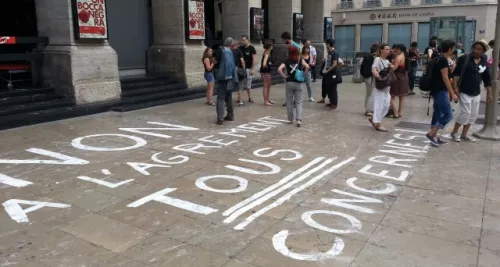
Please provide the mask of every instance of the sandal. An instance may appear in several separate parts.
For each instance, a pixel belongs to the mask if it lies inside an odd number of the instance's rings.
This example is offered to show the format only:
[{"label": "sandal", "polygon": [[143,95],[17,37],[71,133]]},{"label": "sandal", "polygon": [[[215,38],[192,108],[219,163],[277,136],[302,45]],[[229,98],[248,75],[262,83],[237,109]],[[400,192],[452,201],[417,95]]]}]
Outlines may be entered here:
[{"label": "sandal", "polygon": [[369,121],[375,129],[377,129],[376,125],[373,121],[373,118],[369,117],[371,118],[368,119]]},{"label": "sandal", "polygon": [[374,113],[370,111],[366,111],[365,114],[365,116],[372,116],[373,114]]},{"label": "sandal", "polygon": [[375,128],[377,131],[384,132],[388,132],[388,129],[384,128],[383,126],[379,126]]},{"label": "sandal", "polygon": [[204,104],[211,106],[215,106],[215,103],[213,102],[207,102]]}]

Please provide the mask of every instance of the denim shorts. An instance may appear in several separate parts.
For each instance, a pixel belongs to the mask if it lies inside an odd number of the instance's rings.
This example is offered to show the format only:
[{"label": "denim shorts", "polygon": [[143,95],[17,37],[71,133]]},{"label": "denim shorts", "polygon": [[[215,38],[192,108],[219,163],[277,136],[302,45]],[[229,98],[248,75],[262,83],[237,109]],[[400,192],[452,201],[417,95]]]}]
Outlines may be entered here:
[{"label": "denim shorts", "polygon": [[204,75],[205,80],[209,83],[214,81],[214,76],[213,72],[205,72]]}]

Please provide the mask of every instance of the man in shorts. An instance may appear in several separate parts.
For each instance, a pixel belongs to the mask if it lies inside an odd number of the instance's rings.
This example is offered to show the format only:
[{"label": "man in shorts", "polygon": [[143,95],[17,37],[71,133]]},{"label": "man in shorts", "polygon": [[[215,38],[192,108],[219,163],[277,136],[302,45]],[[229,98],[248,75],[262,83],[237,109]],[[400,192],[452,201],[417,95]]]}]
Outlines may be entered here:
[{"label": "man in shorts", "polygon": [[248,98],[248,103],[254,103],[251,97],[251,91],[253,75],[255,71],[256,57],[256,50],[254,46],[250,45],[249,41],[249,37],[247,35],[243,35],[241,39],[242,44],[239,49],[242,52],[245,63],[246,74],[247,72],[246,78],[242,79],[239,85],[238,96],[237,103],[238,101],[239,106],[243,106],[242,93],[243,90],[247,90]]}]

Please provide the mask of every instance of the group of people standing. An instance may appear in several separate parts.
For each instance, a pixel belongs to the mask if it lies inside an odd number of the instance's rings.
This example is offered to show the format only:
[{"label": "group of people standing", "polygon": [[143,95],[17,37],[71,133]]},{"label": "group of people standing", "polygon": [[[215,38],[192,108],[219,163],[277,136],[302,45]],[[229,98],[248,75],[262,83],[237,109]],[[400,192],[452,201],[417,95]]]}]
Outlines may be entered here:
[{"label": "group of people standing", "polygon": [[[406,96],[414,94],[413,90],[414,76],[416,72],[416,66],[419,55],[418,50],[415,50],[416,43],[412,43],[412,48],[408,50],[404,44],[396,44],[391,47],[384,43],[380,44],[376,43],[371,46],[370,53],[363,57],[360,67],[360,72],[363,77],[366,90],[365,97],[365,115],[370,117],[369,119],[376,130],[384,132],[388,131],[382,124],[382,120],[388,113],[391,107],[392,111],[391,117],[395,118],[401,118],[404,108]],[[381,79],[380,75],[383,70],[385,72],[390,71],[394,76],[392,82],[385,87],[379,89],[375,87],[376,79]]]},{"label": "group of people standing", "polygon": [[[429,92],[430,96],[433,100],[433,111],[430,130],[426,136],[434,148],[447,143],[438,133],[443,128],[453,119],[451,101],[459,103],[460,109],[453,129],[450,135],[450,139],[456,142],[466,141],[475,142],[473,138],[468,135],[471,125],[475,123],[478,116],[481,98],[481,86],[485,87],[487,101],[492,101],[491,88],[491,76],[487,53],[491,50],[489,44],[484,40],[476,41],[472,45],[470,54],[466,54],[462,47],[456,45],[455,41],[447,40],[442,40],[438,48],[437,38],[432,37],[428,47],[423,53],[427,62],[425,69],[430,83]],[[370,122],[376,130],[384,132],[388,131],[382,124],[382,119],[388,115],[394,118],[402,117],[403,110],[406,96],[414,94],[415,75],[420,55],[418,44],[413,42],[408,50],[401,44],[397,44],[391,47],[387,44],[373,44],[370,55],[364,57],[360,69],[366,86],[365,109]],[[387,85],[383,88],[374,84],[384,84],[385,80]],[[462,131],[459,135],[459,130],[462,126]],[[393,112],[389,113],[390,106]]]},{"label": "group of people standing", "polygon": [[[251,96],[252,80],[257,69],[263,79],[263,97],[265,106],[271,106],[276,103],[270,99],[270,92],[272,83],[271,70],[273,63],[272,51],[274,43],[270,40],[262,41],[264,52],[259,64],[256,58],[256,49],[249,42],[248,36],[243,34],[240,45],[231,38],[226,38],[222,47],[215,49],[207,47],[203,53],[202,62],[205,69],[204,77],[207,82],[207,105],[215,105],[217,109],[217,124],[221,125],[226,121],[234,121],[234,111],[232,103],[232,92],[238,88],[238,97],[237,102],[239,106],[243,106],[243,91],[247,91],[249,103],[254,103]],[[290,32],[283,32],[281,37],[286,46],[287,58],[278,66],[278,72],[286,82],[286,101],[287,115],[290,122],[300,127],[302,123],[302,113],[303,91],[307,89],[309,102],[315,101],[313,97],[312,83],[316,81],[317,50],[311,45],[311,40],[302,40],[300,44],[293,41]],[[336,109],[338,100],[337,84],[341,82],[341,77],[337,69],[341,64],[338,55],[334,49],[334,40],[326,40],[328,52],[321,71],[323,78],[322,84],[323,98],[317,103],[324,103],[327,95],[330,101],[327,105],[331,110]],[[217,103],[211,102],[214,91],[217,96]],[[227,116],[224,116],[224,104],[227,110]]]}]

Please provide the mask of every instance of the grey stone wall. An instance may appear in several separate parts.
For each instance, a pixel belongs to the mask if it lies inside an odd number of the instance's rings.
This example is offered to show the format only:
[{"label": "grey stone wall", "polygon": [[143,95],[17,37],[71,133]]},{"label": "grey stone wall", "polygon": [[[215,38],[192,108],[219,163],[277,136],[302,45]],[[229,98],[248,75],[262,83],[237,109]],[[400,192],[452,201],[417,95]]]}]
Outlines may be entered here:
[{"label": "grey stone wall", "polygon": [[44,83],[55,88],[62,94],[74,98],[77,104],[82,104],[119,99],[121,92],[121,87],[118,74],[118,64],[116,52],[112,49],[106,41],[76,41],[74,35],[71,2],[70,0],[36,0],[38,32],[40,36],[48,37],[50,44],[44,51],[44,58],[42,64],[42,78]]}]

